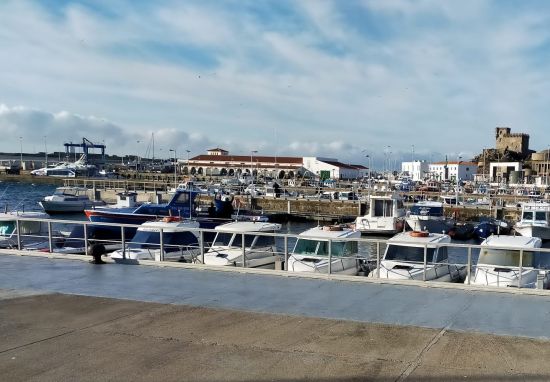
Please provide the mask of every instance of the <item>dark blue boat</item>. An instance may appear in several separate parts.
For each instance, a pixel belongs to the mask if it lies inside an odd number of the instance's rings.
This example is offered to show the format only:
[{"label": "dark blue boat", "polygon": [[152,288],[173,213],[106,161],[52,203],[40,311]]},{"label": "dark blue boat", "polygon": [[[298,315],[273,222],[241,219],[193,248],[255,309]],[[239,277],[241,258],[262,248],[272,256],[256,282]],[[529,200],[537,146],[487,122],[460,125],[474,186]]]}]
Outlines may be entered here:
[{"label": "dark blue boat", "polygon": [[[177,190],[169,202],[162,204],[146,203],[136,207],[101,207],[84,211],[90,222],[99,223],[109,223],[141,225],[145,222],[168,216],[176,216],[186,218],[195,218],[200,224],[200,228],[213,229],[218,225],[227,222],[233,210],[229,199],[215,198],[212,210],[207,217],[202,218],[196,216],[193,211],[195,210],[195,198],[199,193],[192,190]],[[135,234],[137,228],[127,228],[124,233],[129,236]],[[119,227],[100,226],[104,229],[121,231]]]},{"label": "dark blue boat", "polygon": [[509,234],[509,226],[504,222],[498,221],[494,219],[488,219],[484,219],[479,222],[474,228],[474,237],[481,241],[486,239],[492,235],[503,234]]}]

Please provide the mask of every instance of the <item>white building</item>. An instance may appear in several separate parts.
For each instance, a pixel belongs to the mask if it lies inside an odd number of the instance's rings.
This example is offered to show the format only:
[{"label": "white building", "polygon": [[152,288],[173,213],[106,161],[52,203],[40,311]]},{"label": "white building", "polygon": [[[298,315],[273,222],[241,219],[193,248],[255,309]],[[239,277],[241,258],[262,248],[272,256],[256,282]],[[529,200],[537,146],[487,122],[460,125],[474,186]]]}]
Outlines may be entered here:
[{"label": "white building", "polygon": [[429,164],[425,161],[415,161],[411,162],[402,162],[401,171],[403,174],[409,176],[414,181],[420,181],[424,179],[428,175],[429,169]]},{"label": "white building", "polygon": [[463,162],[465,161],[455,162],[450,161],[448,162],[438,162],[429,164],[429,170],[430,178],[441,181],[456,181],[458,175],[458,180],[473,180],[476,173],[477,175],[477,163],[473,162]]},{"label": "white building", "polygon": [[189,159],[179,161],[183,174],[214,176],[238,176],[245,173],[251,173],[255,176],[262,175],[269,175],[280,179],[285,178],[291,178],[307,174],[311,177],[319,177],[323,179],[353,179],[360,178],[366,175],[368,169],[362,165],[344,164],[333,158],[268,156],[258,155],[255,151],[249,155],[231,155],[226,150],[215,148],[208,151],[207,155],[199,155]]},{"label": "white building", "polygon": [[[518,174],[522,171],[522,162],[490,162],[490,180],[493,182],[507,182],[511,180],[511,175],[514,171],[517,175]],[[517,179],[519,178],[519,175],[516,176],[514,183],[517,183]]]},{"label": "white building", "polygon": [[361,165],[349,164],[345,164],[340,162],[334,158],[312,157],[303,157],[303,167],[313,175],[325,179],[356,179],[361,178],[367,175],[368,169],[367,167]]}]

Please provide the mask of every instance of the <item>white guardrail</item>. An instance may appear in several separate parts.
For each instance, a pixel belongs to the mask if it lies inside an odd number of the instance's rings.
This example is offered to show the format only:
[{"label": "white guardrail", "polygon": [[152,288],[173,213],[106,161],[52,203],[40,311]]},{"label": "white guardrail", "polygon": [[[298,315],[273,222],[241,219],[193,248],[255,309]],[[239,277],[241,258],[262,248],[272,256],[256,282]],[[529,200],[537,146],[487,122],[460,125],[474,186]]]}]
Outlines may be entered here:
[{"label": "white guardrail", "polygon": [[[354,278],[407,284],[411,280],[432,286],[446,286],[442,280],[474,286],[493,290],[506,285],[508,290],[517,289],[535,289],[544,294],[550,294],[546,289],[550,287],[550,248],[491,247],[491,250],[503,250],[504,261],[517,259],[517,263],[478,266],[479,252],[487,246],[468,244],[447,243],[439,244],[407,244],[411,248],[416,248],[417,258],[413,260],[388,260],[384,258],[384,251],[388,244],[386,240],[367,238],[334,239],[319,237],[307,237],[327,243],[324,256],[307,255],[304,261],[311,265],[311,272],[331,278],[351,274],[343,272],[345,264],[355,264]],[[14,217],[15,226],[13,232],[0,232],[0,253],[37,254],[54,254],[58,257],[91,254],[98,258],[109,254],[107,250],[98,252],[99,245],[112,251],[118,248],[122,253],[122,262],[140,264],[140,259],[132,260],[129,254],[130,246],[146,244],[134,241],[128,237],[128,231],[138,229],[139,225],[44,219]],[[241,251],[240,257],[232,263],[232,267],[249,268],[258,254],[275,257],[273,263],[268,265],[278,273],[283,272],[298,274],[289,269],[289,259],[293,256],[292,251],[298,235],[276,233],[227,231],[228,234],[236,234],[234,247]],[[150,259],[141,259],[144,264],[150,265],[152,261],[160,265],[167,262],[184,263],[187,267],[196,265],[204,269],[205,256],[213,251],[211,237],[219,231],[212,229],[185,229],[197,236],[197,242],[189,245],[175,245],[165,242],[166,230],[159,227],[158,243],[149,244],[146,249],[150,252]],[[120,237],[115,239],[105,239],[92,238],[89,234],[93,227],[110,228],[120,232]],[[244,246],[253,236],[273,238],[276,245],[272,248],[251,248]],[[358,253],[334,252],[336,248],[343,249],[348,241],[357,243]],[[64,229],[78,227],[82,226],[82,236],[70,238]],[[66,243],[71,242],[82,242],[82,247],[67,248]],[[442,248],[446,248],[446,255],[437,256]],[[314,265],[323,262],[327,265],[321,268]],[[477,274],[478,269],[485,269],[484,275]],[[440,277],[447,272],[453,277]],[[313,275],[301,273],[299,275],[309,277]],[[532,262],[535,255],[540,261]],[[338,243],[343,243],[339,248]]]}]

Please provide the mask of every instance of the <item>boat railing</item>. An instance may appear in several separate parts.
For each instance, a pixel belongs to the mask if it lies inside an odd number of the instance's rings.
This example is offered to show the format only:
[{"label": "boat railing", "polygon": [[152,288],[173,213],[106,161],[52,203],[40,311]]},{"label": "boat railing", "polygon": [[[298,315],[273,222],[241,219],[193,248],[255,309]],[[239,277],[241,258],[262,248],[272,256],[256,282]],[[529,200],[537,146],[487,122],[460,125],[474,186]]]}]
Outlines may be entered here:
[{"label": "boat railing", "polygon": [[[130,244],[134,243],[129,235],[131,230],[135,230],[140,226],[131,224],[97,223],[86,221],[72,221],[53,219],[42,219],[15,217],[16,230],[6,253],[10,253],[9,249],[29,254],[39,251],[62,256],[63,253],[93,254],[100,245],[106,248],[120,248],[125,259]],[[470,285],[479,259],[480,250],[488,247],[475,244],[443,243],[411,244],[422,249],[419,261],[412,261],[416,269],[421,269],[421,277],[415,280],[430,281],[429,273],[436,267],[447,267],[453,277],[452,281]],[[339,271],[334,268],[337,260],[352,259],[357,262],[357,277],[368,275],[374,279],[381,278],[380,271],[383,267],[384,255],[388,240],[364,237],[359,238],[324,238],[328,248],[323,255],[328,261],[326,270],[322,272],[329,276]],[[149,246],[154,262],[178,261],[190,264],[204,264],[204,257],[212,245],[211,239],[217,231],[213,229],[185,228],[197,236],[196,243],[184,245],[165,243],[165,229],[159,228],[159,242]],[[490,267],[509,270],[517,273],[518,279],[516,283],[518,288],[522,288],[522,279],[527,271],[537,271],[536,289],[548,288],[550,267],[550,248],[524,248],[500,246],[490,248],[517,252],[518,264],[495,265]],[[238,236],[234,239],[239,243],[246,243],[247,236],[262,236],[273,238],[275,245],[274,249],[267,248],[263,250],[276,257],[275,270],[288,271],[289,259],[299,235],[283,233],[227,231]],[[93,226],[111,227],[120,232],[116,239],[92,238],[90,233]],[[337,245],[345,242],[356,242],[359,252],[333,252]],[[39,232],[26,233],[21,227],[27,222],[39,222],[44,229]],[[63,248],[63,244],[70,240],[79,241],[83,244],[79,251],[71,252],[70,248]],[[239,267],[247,268],[250,254],[249,248],[241,245],[244,260],[239,262]],[[68,238],[67,228],[82,226],[82,236]],[[524,261],[527,252],[536,254],[538,261],[529,264]],[[29,239],[36,239],[29,243]]]}]

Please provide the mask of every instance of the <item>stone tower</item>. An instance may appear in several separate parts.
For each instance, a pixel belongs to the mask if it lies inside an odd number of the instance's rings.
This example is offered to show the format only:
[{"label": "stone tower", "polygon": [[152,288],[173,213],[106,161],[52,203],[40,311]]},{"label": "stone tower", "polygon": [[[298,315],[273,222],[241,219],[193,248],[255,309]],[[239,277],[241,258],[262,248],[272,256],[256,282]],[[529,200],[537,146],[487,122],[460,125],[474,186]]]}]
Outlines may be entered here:
[{"label": "stone tower", "polygon": [[511,133],[511,128],[507,127],[496,127],[496,148],[500,153],[504,153],[505,151],[517,153],[523,157],[527,157],[529,153],[529,135],[522,133]]}]

